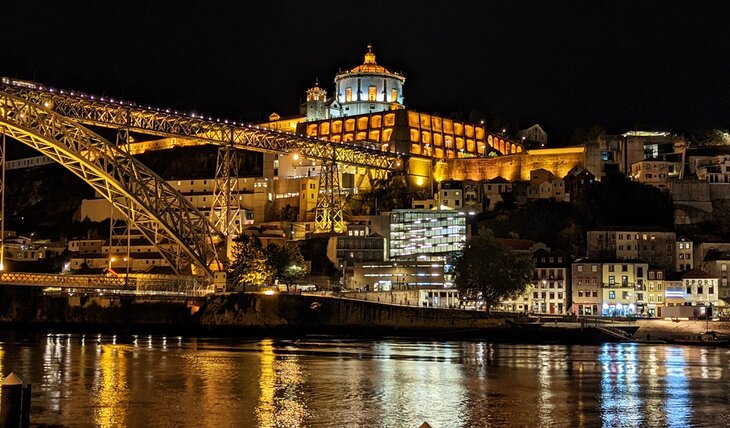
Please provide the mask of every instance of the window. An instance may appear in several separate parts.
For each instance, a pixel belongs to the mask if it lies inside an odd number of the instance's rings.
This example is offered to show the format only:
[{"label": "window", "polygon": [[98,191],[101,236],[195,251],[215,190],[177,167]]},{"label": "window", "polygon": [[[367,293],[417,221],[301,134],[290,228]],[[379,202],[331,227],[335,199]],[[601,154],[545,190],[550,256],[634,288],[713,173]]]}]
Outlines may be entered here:
[{"label": "window", "polygon": [[727,271],[727,264],[721,264],[721,271]]},{"label": "window", "polygon": [[697,289],[697,294],[703,294],[703,288],[702,286],[698,286]]},{"label": "window", "polygon": [[708,293],[710,294],[714,294],[714,286],[709,286]]},{"label": "window", "polygon": [[615,277],[613,276],[609,276],[609,285],[615,285]]},{"label": "window", "polygon": [[660,282],[658,285],[657,283],[657,291],[662,291],[663,286],[662,285]]},{"label": "window", "polygon": [[577,271],[579,272],[583,272],[583,267],[582,265],[578,265],[577,267]]},{"label": "window", "polygon": [[691,288],[692,287],[688,286],[686,288],[686,293],[687,295],[691,295],[692,294],[691,292]]},{"label": "window", "polygon": [[626,265],[622,265],[622,272],[627,272],[628,270],[628,266]]},{"label": "window", "polygon": [[347,87],[345,91],[345,101],[347,102],[351,102],[352,100],[352,89],[351,87]]},{"label": "window", "polygon": [[597,265],[593,265],[592,268],[592,272],[597,272]]},{"label": "window", "polygon": [[580,299],[581,298],[583,297],[583,293],[582,291],[578,291],[577,295]]},{"label": "window", "polygon": [[614,265],[609,265],[608,267],[608,271],[610,272],[614,272]]},{"label": "window", "polygon": [[660,303],[661,303],[663,299],[662,296],[663,295],[657,295],[657,302]]},{"label": "window", "polygon": [[368,87],[368,99],[371,103],[372,102],[376,101],[376,87],[372,85]]},{"label": "window", "polygon": [[391,92],[391,102],[398,102],[398,93],[397,89],[392,89]]},{"label": "window", "polygon": [[613,291],[609,291],[609,299],[613,300],[614,298],[615,300],[615,292]]},{"label": "window", "polygon": [[639,277],[643,277],[643,267],[637,267],[637,276]]},{"label": "window", "polygon": [[592,297],[595,297],[593,298],[597,297],[597,291],[594,290],[592,293]]}]

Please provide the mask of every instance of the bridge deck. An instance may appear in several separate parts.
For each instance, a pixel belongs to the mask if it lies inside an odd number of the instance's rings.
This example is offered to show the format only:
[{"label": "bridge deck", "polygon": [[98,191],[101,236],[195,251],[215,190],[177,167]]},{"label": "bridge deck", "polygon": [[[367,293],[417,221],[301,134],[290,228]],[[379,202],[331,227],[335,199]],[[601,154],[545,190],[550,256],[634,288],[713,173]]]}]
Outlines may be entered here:
[{"label": "bridge deck", "polygon": [[132,274],[128,276],[78,275],[8,272],[0,274],[0,285],[39,287],[69,291],[84,292],[92,291],[117,295],[164,296],[180,296],[201,297],[214,293],[214,287],[203,277],[194,277],[159,275],[161,276]]}]

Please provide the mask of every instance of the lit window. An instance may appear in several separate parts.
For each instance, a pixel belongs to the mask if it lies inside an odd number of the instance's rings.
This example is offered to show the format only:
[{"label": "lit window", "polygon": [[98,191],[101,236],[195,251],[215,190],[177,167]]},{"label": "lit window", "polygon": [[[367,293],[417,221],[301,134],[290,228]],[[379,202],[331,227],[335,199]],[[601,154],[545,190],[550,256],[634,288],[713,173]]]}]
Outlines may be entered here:
[{"label": "lit window", "polygon": [[398,102],[398,93],[397,89],[392,89],[391,92],[391,102]]},{"label": "lit window", "polygon": [[374,86],[369,86],[368,91],[368,98],[370,102],[372,102],[376,101],[376,87]]},{"label": "lit window", "polygon": [[345,101],[347,102],[351,102],[352,100],[352,89],[351,87],[347,87],[345,91]]}]

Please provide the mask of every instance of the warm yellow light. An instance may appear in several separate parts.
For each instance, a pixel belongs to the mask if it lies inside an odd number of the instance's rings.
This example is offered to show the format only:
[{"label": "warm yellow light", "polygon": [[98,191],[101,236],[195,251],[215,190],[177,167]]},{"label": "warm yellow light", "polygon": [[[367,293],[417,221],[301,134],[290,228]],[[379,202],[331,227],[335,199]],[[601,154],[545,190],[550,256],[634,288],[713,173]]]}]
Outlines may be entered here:
[{"label": "warm yellow light", "polygon": [[296,153],[293,154],[293,158],[295,161],[299,160],[299,155]]},{"label": "warm yellow light", "polygon": [[424,182],[424,181],[423,177],[418,177],[416,180],[416,184],[419,186],[423,186]]},{"label": "warm yellow light", "polygon": [[272,289],[268,289],[264,291],[264,294],[267,295],[274,295],[275,293],[276,292]]},{"label": "warm yellow light", "polygon": [[110,260],[112,263],[116,261],[116,260],[113,256]]}]

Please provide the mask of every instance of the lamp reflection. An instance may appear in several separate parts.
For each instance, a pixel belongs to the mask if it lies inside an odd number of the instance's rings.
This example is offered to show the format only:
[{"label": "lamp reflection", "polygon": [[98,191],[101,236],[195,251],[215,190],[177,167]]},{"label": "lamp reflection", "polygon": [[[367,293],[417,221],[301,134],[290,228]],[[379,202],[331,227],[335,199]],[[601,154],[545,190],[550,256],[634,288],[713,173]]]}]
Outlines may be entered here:
[{"label": "lamp reflection", "polygon": [[675,347],[667,350],[665,357],[666,373],[665,377],[666,381],[666,397],[665,412],[667,419],[668,426],[684,427],[689,425],[690,409],[690,393],[686,374],[687,368],[685,349],[680,347]]},{"label": "lamp reflection", "polygon": [[125,411],[127,407],[128,386],[126,381],[127,367],[127,356],[123,345],[103,345],[98,348],[99,352],[94,390],[97,402],[94,414],[98,426],[109,427],[126,426],[126,415]]},{"label": "lamp reflection", "polygon": [[303,392],[304,377],[302,373],[297,356],[289,356],[277,358],[274,351],[275,347],[272,340],[266,339],[261,342],[261,370],[259,380],[260,395],[258,404],[255,410],[258,426],[264,427],[293,427],[304,426],[308,414],[306,406],[306,398]]},{"label": "lamp reflection", "polygon": [[642,426],[641,398],[638,390],[637,373],[637,346],[633,344],[605,344],[602,348],[599,358],[602,372],[601,385],[601,414],[604,426]]}]

